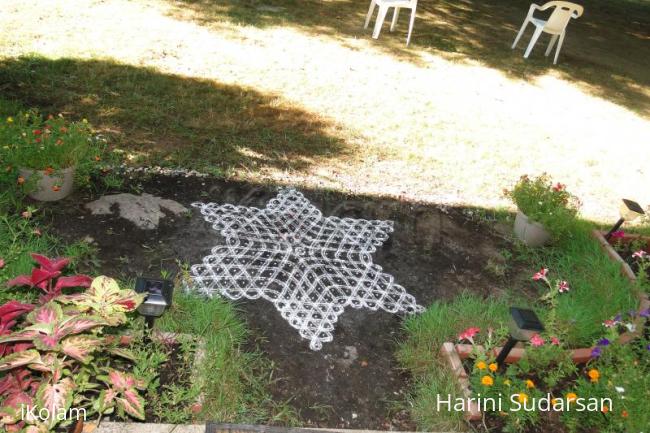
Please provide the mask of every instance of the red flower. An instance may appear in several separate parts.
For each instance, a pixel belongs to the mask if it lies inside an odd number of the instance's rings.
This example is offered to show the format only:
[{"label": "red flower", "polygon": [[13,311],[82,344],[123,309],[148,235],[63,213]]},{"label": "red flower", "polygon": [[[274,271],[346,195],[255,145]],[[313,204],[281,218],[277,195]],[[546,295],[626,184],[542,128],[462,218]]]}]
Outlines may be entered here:
[{"label": "red flower", "polygon": [[560,344],[560,340],[556,337],[554,336],[550,338],[551,340],[551,344],[554,345],[559,346]]},{"label": "red flower", "polygon": [[0,269],[1,269],[5,266],[5,262],[4,259],[0,258]]},{"label": "red flower", "polygon": [[537,347],[543,346],[545,344],[545,340],[538,334],[535,334],[530,338],[530,342],[532,346]]},{"label": "red flower", "polygon": [[53,191],[56,192],[60,191],[60,187],[57,185],[53,185],[52,188]]},{"label": "red flower", "polygon": [[558,182],[554,187],[553,185],[553,190],[557,192],[562,191],[565,189],[565,185],[562,184]]},{"label": "red flower", "polygon": [[542,268],[541,270],[533,275],[532,279],[536,281],[541,280],[539,279],[545,280],[548,272],[548,269],[546,268]]},{"label": "red flower", "polygon": [[42,133],[42,131],[37,129],[33,131],[33,134],[36,135],[41,135]]},{"label": "red flower", "polygon": [[40,138],[36,138],[35,141],[36,143],[40,143],[41,141],[41,139]]},{"label": "red flower", "polygon": [[17,183],[20,185],[25,183],[25,178],[23,176],[19,176],[17,179]]},{"label": "red flower", "polygon": [[625,232],[621,230],[617,230],[619,231],[616,231],[611,234],[611,238],[616,239],[620,239],[625,237]]},{"label": "red flower", "polygon": [[480,328],[476,327],[470,327],[465,330],[459,334],[458,339],[461,340],[467,340],[471,342],[473,344],[474,342],[473,337],[479,333],[480,332]]}]

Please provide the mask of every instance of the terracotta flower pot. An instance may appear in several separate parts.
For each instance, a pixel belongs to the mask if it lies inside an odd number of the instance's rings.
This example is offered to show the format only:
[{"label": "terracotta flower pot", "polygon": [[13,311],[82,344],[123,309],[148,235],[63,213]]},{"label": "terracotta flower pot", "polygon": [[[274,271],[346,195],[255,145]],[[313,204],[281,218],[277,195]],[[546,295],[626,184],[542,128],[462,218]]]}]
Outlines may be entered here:
[{"label": "terracotta flower pot", "polygon": [[32,199],[40,201],[55,201],[63,199],[71,193],[73,189],[75,168],[70,166],[69,168],[58,170],[50,174],[44,171],[39,171],[28,169],[19,169],[20,174],[27,182],[33,176],[38,176],[35,183],[33,191],[28,194]]},{"label": "terracotta flower pot", "polygon": [[551,237],[550,233],[541,224],[531,220],[522,212],[518,209],[514,224],[514,231],[517,237],[529,247],[539,247],[545,245],[550,241]]}]

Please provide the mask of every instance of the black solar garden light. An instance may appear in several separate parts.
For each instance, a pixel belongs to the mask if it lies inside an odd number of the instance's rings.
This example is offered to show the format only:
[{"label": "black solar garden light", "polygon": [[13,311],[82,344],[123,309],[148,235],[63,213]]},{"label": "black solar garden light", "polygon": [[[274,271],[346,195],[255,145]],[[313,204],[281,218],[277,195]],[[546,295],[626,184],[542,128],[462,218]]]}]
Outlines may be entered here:
[{"label": "black solar garden light", "polygon": [[645,214],[644,210],[642,208],[637,202],[627,199],[623,199],[621,205],[619,209],[620,217],[619,219],[609,232],[605,235],[605,239],[609,240],[613,234],[613,233],[617,231],[625,221],[631,221]]},{"label": "black solar garden light", "polygon": [[167,308],[172,305],[173,283],[169,280],[144,277],[138,277],[136,280],[135,291],[146,295],[145,299],[139,307],[138,312],[144,317],[148,328],[152,328],[156,318],[162,315]]},{"label": "black solar garden light", "polygon": [[519,341],[529,341],[532,336],[544,331],[544,327],[534,311],[514,307],[510,307],[511,320],[509,324],[509,339],[503,347],[496,359],[497,365],[502,368],[505,360],[510,352]]}]

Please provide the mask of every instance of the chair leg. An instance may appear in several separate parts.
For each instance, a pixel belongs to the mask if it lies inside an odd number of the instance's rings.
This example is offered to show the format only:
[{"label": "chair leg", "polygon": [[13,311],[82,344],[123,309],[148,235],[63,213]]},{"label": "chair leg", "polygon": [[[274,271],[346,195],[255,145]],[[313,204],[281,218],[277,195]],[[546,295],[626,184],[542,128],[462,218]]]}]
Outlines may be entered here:
[{"label": "chair leg", "polygon": [[524,32],[526,27],[529,22],[528,18],[526,18],[523,23],[517,35],[511,48],[512,49],[514,49]]},{"label": "chair leg", "polygon": [[372,38],[376,39],[378,38],[384,21],[387,13],[388,11],[388,7],[381,5],[379,5],[379,10],[372,36]]},{"label": "chair leg", "polygon": [[524,56],[524,58],[528,58],[529,55],[537,41],[542,32],[543,28],[544,27],[538,26],[536,26],[534,33],[526,50]]},{"label": "chair leg", "polygon": [[549,56],[550,52],[551,52],[554,45],[558,38],[558,35],[553,35],[545,53],[545,56]]},{"label": "chair leg", "polygon": [[390,29],[391,32],[393,32],[396,26],[398,20],[400,8],[399,7],[395,7],[391,24]]},{"label": "chair leg", "polygon": [[407,39],[406,45],[408,46],[410,43],[412,32],[414,26],[414,22],[416,15],[416,8],[412,8],[411,14]]},{"label": "chair leg", "polygon": [[371,19],[374,11],[375,5],[376,4],[374,0],[372,0],[367,14],[364,26],[364,29],[367,29]]},{"label": "chair leg", "polygon": [[559,35],[559,39],[555,55],[553,64],[555,65],[557,62],[558,58],[563,42],[565,36],[565,32],[564,31]]}]

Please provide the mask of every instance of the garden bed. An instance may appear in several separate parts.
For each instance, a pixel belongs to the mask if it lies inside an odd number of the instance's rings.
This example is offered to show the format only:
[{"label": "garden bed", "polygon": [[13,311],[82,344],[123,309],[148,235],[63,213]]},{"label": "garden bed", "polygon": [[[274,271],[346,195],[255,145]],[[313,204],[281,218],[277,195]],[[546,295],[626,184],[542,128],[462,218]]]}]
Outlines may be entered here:
[{"label": "garden bed", "polygon": [[[270,391],[276,403],[287,402],[299,417],[274,421],[281,424],[292,423],[316,427],[414,430],[415,426],[405,410],[405,400],[411,380],[394,358],[396,343],[402,336],[401,318],[387,313],[349,309],[339,319],[334,334],[334,342],[326,343],[320,352],[314,352],[266,301],[246,301],[237,303],[253,332],[247,343],[250,350],[258,346],[275,366]],[[498,295],[507,264],[500,252],[510,244],[490,229],[479,212],[474,209],[452,208],[314,190],[303,191],[306,197],[326,215],[371,219],[390,219],[395,221],[395,229],[386,245],[374,254],[376,261],[425,306],[438,299],[451,299],[469,287],[479,296]],[[100,272],[130,278],[142,274],[172,273],[179,270],[178,264],[198,263],[219,240],[218,234],[196,213],[189,217],[165,216],[155,230],[142,230],[116,215],[91,215],[83,205],[96,197],[77,195],[53,206],[48,217],[54,232],[68,241],[87,239],[98,249]],[[208,178],[153,176],[131,179],[122,190],[144,192],[177,201],[187,207],[194,201],[206,201],[262,207],[277,194],[277,188]]]}]

